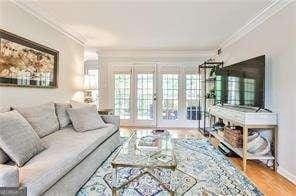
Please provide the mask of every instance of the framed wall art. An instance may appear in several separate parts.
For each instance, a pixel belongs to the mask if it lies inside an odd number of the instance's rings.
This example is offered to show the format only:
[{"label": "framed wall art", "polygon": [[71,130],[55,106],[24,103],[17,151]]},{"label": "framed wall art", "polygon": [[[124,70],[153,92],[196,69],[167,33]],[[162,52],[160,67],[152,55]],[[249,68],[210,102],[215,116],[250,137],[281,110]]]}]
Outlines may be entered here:
[{"label": "framed wall art", "polygon": [[21,37],[0,29],[0,85],[3,86],[26,87],[47,88],[57,88],[57,76],[59,52],[55,50]]}]

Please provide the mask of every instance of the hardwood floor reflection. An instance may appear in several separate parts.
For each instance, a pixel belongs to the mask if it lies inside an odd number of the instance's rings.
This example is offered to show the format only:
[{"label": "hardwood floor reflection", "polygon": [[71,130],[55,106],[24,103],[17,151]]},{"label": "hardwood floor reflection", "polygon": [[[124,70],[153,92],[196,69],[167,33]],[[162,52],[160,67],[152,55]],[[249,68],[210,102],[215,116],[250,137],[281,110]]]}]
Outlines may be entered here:
[{"label": "hardwood floor reflection", "polygon": [[[257,162],[248,160],[247,170],[246,174],[251,181],[267,196],[296,196],[296,185],[286,179],[282,176],[270,169],[265,167]],[[168,129],[174,138],[203,138],[202,134],[196,129]],[[134,127],[121,127],[120,129],[121,135],[126,137],[131,134]],[[239,158],[229,158],[234,164],[237,167],[242,170],[241,168],[242,160]],[[137,131],[142,131],[150,128],[136,128]]]}]

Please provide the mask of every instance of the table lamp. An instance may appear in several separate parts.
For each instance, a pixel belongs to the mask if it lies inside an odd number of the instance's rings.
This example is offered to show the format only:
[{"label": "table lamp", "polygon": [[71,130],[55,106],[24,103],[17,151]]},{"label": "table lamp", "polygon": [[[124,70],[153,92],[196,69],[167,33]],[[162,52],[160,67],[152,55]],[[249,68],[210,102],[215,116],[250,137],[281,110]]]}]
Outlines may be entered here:
[{"label": "table lamp", "polygon": [[92,90],[96,90],[97,88],[97,82],[94,75],[84,75],[84,88],[83,86],[84,92],[84,102],[87,103],[91,103],[93,102],[92,91]]}]

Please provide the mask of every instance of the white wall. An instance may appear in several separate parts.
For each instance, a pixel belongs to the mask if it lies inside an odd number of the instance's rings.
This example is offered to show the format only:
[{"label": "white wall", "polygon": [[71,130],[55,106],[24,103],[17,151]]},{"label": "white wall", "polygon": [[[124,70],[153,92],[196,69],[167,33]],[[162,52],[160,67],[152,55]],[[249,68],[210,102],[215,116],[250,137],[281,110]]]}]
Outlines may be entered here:
[{"label": "white wall", "polygon": [[59,101],[61,102],[69,100],[73,95],[77,96],[76,92],[82,88],[82,82],[84,61],[84,47],[55,29],[20,8],[13,3],[8,1],[0,1],[0,28],[33,41],[44,45],[59,51],[58,87],[57,89],[20,88],[12,87],[0,87],[0,105],[10,105],[14,104],[19,105],[33,105],[51,101]]},{"label": "white wall", "polygon": [[242,38],[233,44],[225,48],[222,48],[222,55],[219,57],[228,65],[264,54],[267,56],[266,81],[266,108],[278,113],[279,133],[278,143],[279,169],[280,173],[296,183],[296,122],[295,124],[296,116],[296,41],[296,3],[294,2],[266,21]]}]

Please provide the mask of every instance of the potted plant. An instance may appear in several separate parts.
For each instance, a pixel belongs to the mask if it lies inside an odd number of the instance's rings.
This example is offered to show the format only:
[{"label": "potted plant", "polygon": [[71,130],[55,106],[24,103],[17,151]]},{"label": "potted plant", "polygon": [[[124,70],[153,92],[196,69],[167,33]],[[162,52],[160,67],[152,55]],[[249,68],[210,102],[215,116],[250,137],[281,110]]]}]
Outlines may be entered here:
[{"label": "potted plant", "polygon": [[219,71],[220,67],[219,65],[215,65],[212,69],[211,67],[210,73],[210,77],[211,77],[215,76],[218,71]]}]

